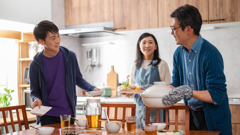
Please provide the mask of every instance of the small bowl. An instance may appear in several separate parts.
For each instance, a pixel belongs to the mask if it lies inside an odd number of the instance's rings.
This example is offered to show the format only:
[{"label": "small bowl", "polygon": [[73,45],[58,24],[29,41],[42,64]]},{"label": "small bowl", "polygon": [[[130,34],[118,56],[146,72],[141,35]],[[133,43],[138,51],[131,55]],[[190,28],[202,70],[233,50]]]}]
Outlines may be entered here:
[{"label": "small bowl", "polygon": [[76,123],[79,127],[83,127],[86,128],[87,126],[87,121],[84,119],[78,119],[77,121],[76,119]]},{"label": "small bowl", "polygon": [[89,95],[93,97],[100,96],[104,93],[103,92],[102,90],[98,91],[93,91],[87,92]]},{"label": "small bowl", "polygon": [[166,123],[152,123],[152,125],[157,125],[157,130],[164,130],[166,126]]},{"label": "small bowl", "polygon": [[122,123],[118,121],[108,121],[110,122],[106,122],[105,125],[106,129],[108,133],[118,133],[120,131]]},{"label": "small bowl", "polygon": [[51,135],[53,133],[54,129],[53,127],[41,127],[37,129],[40,129],[36,131],[39,133],[37,134],[42,135]]}]

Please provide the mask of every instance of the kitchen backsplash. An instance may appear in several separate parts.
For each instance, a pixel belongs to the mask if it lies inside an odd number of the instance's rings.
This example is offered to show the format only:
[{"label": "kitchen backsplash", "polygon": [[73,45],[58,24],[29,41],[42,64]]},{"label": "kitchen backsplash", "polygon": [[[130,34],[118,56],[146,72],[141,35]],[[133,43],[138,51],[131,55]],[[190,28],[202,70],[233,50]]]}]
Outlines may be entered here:
[{"label": "kitchen backsplash", "polygon": [[[175,43],[173,36],[171,35],[170,28],[158,28],[156,29],[149,29],[141,30],[129,31],[117,32],[122,35],[115,36],[92,38],[77,38],[62,36],[62,45],[67,47],[74,51],[77,55],[80,67],[82,73],[84,78],[92,84],[98,86],[106,83],[107,79],[107,73],[109,73],[111,69],[111,65],[115,65],[115,70],[118,74],[119,83],[126,80],[127,75],[130,75],[131,69],[132,66],[136,57],[136,47],[137,41],[139,37],[142,33],[147,32],[154,34],[156,37],[158,42],[160,53],[160,57],[167,62],[171,72],[173,68],[172,60],[173,54],[176,48],[179,47]],[[240,77],[240,54],[239,56],[240,48],[239,44],[240,42],[240,21],[235,23],[208,24],[203,25],[201,33],[202,37],[209,41],[217,47],[223,56],[225,68],[224,70],[226,75],[228,92],[228,95],[239,94],[240,83],[238,81]],[[89,66],[89,61],[86,52],[93,48],[97,50],[98,63],[96,67]]]}]

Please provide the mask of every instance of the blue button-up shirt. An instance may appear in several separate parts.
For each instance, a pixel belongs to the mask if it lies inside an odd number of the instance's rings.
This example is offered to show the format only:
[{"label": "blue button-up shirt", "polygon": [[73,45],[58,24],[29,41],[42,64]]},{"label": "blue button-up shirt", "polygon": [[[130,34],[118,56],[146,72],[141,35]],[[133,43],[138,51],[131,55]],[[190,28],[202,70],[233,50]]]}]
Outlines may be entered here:
[{"label": "blue button-up shirt", "polygon": [[[198,90],[197,78],[195,77],[198,77],[196,70],[197,60],[199,59],[199,55],[203,41],[203,39],[200,35],[193,45],[190,50],[188,54],[188,52],[186,48],[182,46],[183,54],[184,63],[184,67],[183,69],[186,74],[185,78],[184,76],[184,81],[186,85],[190,86],[193,90]],[[188,106],[189,104],[190,109],[194,110],[195,109],[203,107],[203,102],[193,98],[191,98],[187,100]]]}]

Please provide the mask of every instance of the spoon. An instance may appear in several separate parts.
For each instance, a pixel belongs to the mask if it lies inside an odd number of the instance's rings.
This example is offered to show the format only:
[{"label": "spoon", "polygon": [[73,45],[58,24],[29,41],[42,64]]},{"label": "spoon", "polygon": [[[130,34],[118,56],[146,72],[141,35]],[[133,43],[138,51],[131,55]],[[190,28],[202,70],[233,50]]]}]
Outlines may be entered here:
[{"label": "spoon", "polygon": [[29,126],[37,130],[39,130],[39,128],[33,126]]},{"label": "spoon", "polygon": [[106,109],[103,109],[105,113],[107,120],[108,123],[109,121],[109,119],[107,114],[105,110]]}]

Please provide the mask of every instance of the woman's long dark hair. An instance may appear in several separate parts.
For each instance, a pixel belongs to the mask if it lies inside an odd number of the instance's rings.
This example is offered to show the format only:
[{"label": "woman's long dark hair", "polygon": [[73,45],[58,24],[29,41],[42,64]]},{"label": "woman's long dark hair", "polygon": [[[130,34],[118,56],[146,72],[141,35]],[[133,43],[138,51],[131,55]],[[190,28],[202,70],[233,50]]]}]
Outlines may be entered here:
[{"label": "woman's long dark hair", "polygon": [[[140,50],[140,43],[142,40],[143,39],[146,37],[152,37],[154,41],[157,48],[154,52],[154,56],[152,62],[148,65],[154,64],[152,65],[156,66],[160,63],[161,59],[159,58],[159,54],[158,43],[154,35],[149,33],[143,33],[139,38],[137,44],[136,61],[135,59],[136,65],[136,66],[138,69],[141,65],[143,61],[143,54]],[[156,60],[157,62],[153,64],[153,61]]]}]

